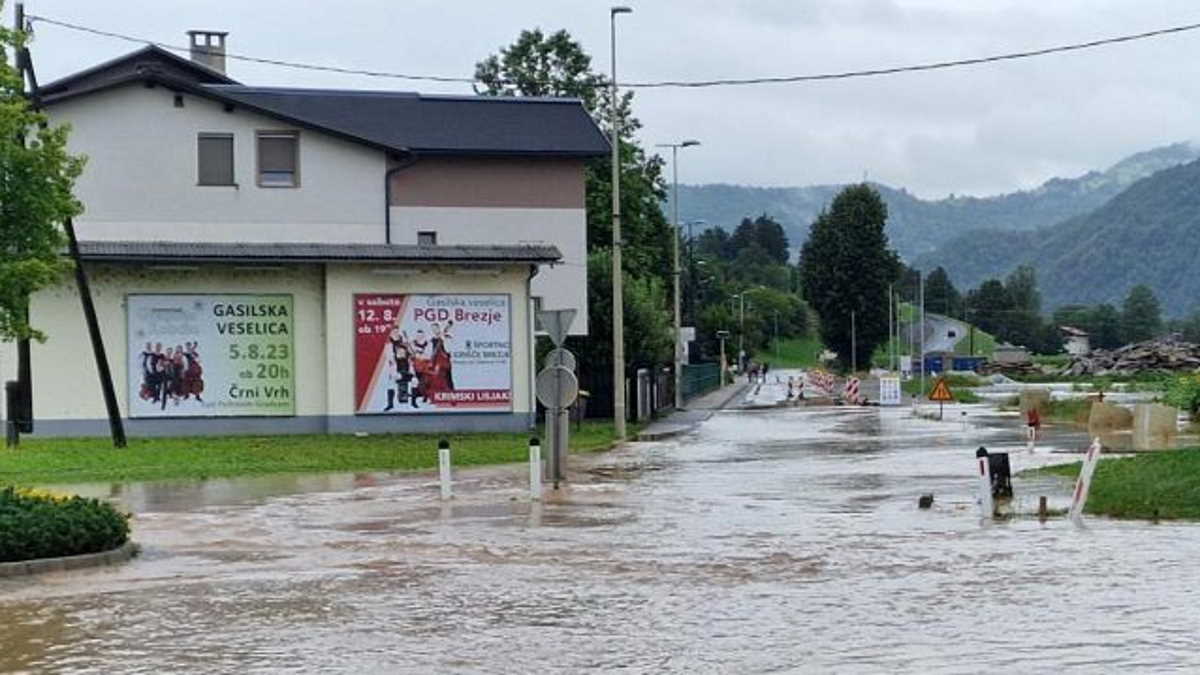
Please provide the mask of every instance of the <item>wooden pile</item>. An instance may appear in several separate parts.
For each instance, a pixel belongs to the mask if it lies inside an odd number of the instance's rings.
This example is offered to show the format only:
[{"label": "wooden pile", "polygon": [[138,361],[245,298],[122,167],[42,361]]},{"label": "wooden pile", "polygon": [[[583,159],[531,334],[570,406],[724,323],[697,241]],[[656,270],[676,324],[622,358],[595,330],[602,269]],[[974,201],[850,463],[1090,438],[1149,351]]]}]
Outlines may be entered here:
[{"label": "wooden pile", "polygon": [[977,371],[980,375],[988,375],[999,374],[1011,377],[1048,374],[1043,367],[1030,362],[1019,363],[988,362],[980,366]]},{"label": "wooden pile", "polygon": [[1085,355],[1077,356],[1058,374],[1076,376],[1085,375],[1130,374],[1145,371],[1200,372],[1200,345],[1167,338],[1127,345],[1114,350],[1095,350]]}]

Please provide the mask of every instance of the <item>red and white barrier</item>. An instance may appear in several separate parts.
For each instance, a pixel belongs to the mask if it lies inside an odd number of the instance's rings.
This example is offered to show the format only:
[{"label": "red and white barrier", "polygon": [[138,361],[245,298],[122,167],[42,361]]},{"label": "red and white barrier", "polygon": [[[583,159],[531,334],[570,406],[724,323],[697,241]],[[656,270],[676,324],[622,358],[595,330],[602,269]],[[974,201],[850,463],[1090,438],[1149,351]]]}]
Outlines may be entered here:
[{"label": "red and white barrier", "polygon": [[835,388],[835,376],[830,373],[814,369],[805,372],[804,380],[807,384],[807,389],[815,396],[832,396]]},{"label": "red and white barrier", "polygon": [[844,391],[844,397],[847,402],[852,404],[856,404],[860,403],[860,397],[859,392],[860,386],[860,382],[858,378],[851,378],[847,380]]},{"label": "red and white barrier", "polygon": [[1087,499],[1091,481],[1101,453],[1101,444],[1099,438],[1095,438],[1087,452],[1076,485],[1069,513],[1070,518],[1077,521],[1081,518]]}]

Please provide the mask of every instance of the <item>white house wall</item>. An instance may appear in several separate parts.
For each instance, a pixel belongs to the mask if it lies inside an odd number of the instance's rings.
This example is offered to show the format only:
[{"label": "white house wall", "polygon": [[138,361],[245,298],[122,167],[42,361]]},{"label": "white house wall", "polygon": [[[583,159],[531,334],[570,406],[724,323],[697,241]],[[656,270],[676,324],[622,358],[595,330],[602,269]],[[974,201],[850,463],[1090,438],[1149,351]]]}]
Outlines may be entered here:
[{"label": "white house wall", "polygon": [[532,282],[532,295],[541,298],[542,309],[576,308],[578,313],[570,331],[571,335],[586,335],[588,331],[587,286],[586,214],[583,208],[534,208],[393,206],[391,210],[393,242],[400,244],[416,244],[418,231],[436,231],[439,245],[474,244],[550,244],[558,247],[564,258],[558,264],[543,266]]},{"label": "white house wall", "polygon": [[[149,88],[135,84],[56,103],[48,111],[54,124],[71,123],[70,151],[88,156],[87,165],[74,190],[86,210],[76,221],[78,236],[85,240],[123,240],[371,243],[384,241],[384,152],[238,108],[226,113],[223,104],[183,93],[183,108],[174,107],[175,92],[162,87]],[[256,181],[256,131],[299,130],[299,188],[261,188]],[[197,186],[197,135],[207,133],[233,133],[235,186]]]}]

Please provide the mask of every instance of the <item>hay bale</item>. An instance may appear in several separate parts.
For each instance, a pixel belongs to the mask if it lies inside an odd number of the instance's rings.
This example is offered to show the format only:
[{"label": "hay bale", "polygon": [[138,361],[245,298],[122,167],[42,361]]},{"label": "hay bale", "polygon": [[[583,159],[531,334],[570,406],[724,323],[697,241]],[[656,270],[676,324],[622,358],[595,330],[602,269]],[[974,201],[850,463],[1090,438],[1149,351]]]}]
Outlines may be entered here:
[{"label": "hay bale", "polygon": [[1047,412],[1048,405],[1051,399],[1051,393],[1049,389],[1041,388],[1023,388],[1020,393],[1020,411],[1023,416],[1030,410],[1036,408],[1039,414],[1043,414]]},{"label": "hay bale", "polygon": [[1177,433],[1177,422],[1178,412],[1176,408],[1159,404],[1145,403],[1134,405],[1133,416],[1133,446],[1135,450],[1147,450],[1168,449],[1173,447]]},{"label": "hay bale", "polygon": [[1132,429],[1133,423],[1133,411],[1117,405],[1097,401],[1092,404],[1088,420],[1088,433],[1093,436],[1110,433],[1115,431]]}]

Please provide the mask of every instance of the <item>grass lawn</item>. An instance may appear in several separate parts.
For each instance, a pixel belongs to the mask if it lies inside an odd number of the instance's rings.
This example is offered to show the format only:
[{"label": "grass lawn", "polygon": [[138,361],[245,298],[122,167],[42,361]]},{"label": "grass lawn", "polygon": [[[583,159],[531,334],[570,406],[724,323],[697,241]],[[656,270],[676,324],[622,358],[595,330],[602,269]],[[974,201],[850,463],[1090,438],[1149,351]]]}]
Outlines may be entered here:
[{"label": "grass lawn", "polygon": [[803,337],[781,339],[768,350],[756,355],[757,359],[768,361],[772,369],[779,368],[808,368],[820,365],[819,357],[824,348],[818,337]]},{"label": "grass lawn", "polygon": [[[1142,454],[1126,458],[1102,458],[1097,467],[1085,509],[1089,513],[1120,518],[1154,519],[1200,519],[1200,447]],[[1042,468],[1036,472],[1075,478],[1080,470],[1080,463]]]},{"label": "grass lawn", "polygon": [[[979,356],[993,356],[996,345],[996,341],[993,336],[976,328],[974,332],[974,355]],[[956,354],[963,355],[971,355],[971,338],[969,330],[956,344],[954,350]]]},{"label": "grass lawn", "polygon": [[[982,399],[970,388],[984,385],[983,381],[972,375],[952,374],[945,377],[947,385],[950,389],[956,401],[962,403],[976,403]],[[920,393],[921,380],[918,376],[902,382],[901,388],[904,393],[915,396]],[[922,394],[927,396],[932,390],[936,382],[936,378],[925,377],[925,390]]]},{"label": "grass lawn", "polygon": [[[428,434],[355,436],[349,435],[299,435],[130,439],[127,449],[113,449],[109,438],[24,439],[17,450],[0,450],[0,484],[35,485],[62,483],[188,479],[278,473],[429,469],[437,466],[437,442],[444,436]],[[527,461],[529,434],[504,433],[447,434],[456,466],[506,463]],[[577,431],[572,424],[571,448],[575,453],[608,449],[615,439],[611,422],[588,421]],[[628,431],[633,436],[639,427],[631,424]]]}]

